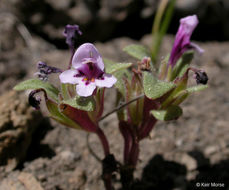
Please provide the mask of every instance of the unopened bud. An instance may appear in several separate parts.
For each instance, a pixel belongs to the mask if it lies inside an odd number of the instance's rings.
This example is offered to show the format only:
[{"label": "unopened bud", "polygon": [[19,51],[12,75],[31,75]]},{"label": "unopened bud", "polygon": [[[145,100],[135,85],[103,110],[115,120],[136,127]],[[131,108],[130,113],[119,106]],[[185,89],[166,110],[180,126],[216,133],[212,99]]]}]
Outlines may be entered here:
[{"label": "unopened bud", "polygon": [[63,35],[64,35],[66,39],[66,43],[67,43],[72,52],[73,54],[75,49],[76,44],[76,40],[78,36],[78,35],[82,35],[82,32],[80,30],[78,25],[66,25],[65,28]]},{"label": "unopened bud", "polygon": [[36,95],[37,93],[42,92],[44,93],[44,97],[47,102],[48,99],[47,94],[45,90],[41,88],[39,89],[37,89],[30,92],[28,99],[29,104],[34,108],[37,110],[41,109],[40,108],[40,104],[41,100],[40,96]]},{"label": "unopened bud", "polygon": [[208,80],[208,76],[207,76],[206,72],[202,71],[198,71],[196,72],[195,73],[194,77],[196,80],[197,84],[207,84]]},{"label": "unopened bud", "polygon": [[150,57],[145,57],[139,62],[138,63],[138,71],[150,71],[150,64],[151,60]]},{"label": "unopened bud", "polygon": [[30,105],[37,110],[41,109],[40,108],[40,106],[41,98],[39,96],[35,96],[35,94],[38,92],[35,90],[33,91],[31,91],[29,95],[28,100]]},{"label": "unopened bud", "polygon": [[46,63],[42,62],[38,62],[37,67],[39,71],[36,73],[35,74],[39,76],[37,77],[41,80],[46,81],[48,80],[48,75],[54,73],[61,73],[62,71],[61,69],[54,67],[48,66]]}]

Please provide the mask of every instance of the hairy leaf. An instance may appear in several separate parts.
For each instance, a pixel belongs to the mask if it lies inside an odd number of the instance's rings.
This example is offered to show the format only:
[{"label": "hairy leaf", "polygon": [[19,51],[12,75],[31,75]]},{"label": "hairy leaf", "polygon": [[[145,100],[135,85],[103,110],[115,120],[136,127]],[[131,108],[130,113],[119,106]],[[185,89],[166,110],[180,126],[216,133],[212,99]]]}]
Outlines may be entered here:
[{"label": "hairy leaf", "polygon": [[106,59],[104,59],[105,69],[106,67],[106,73],[113,74],[116,72],[120,71],[121,70],[129,68],[131,65],[132,67],[132,63],[116,63],[110,60]]},{"label": "hairy leaf", "polygon": [[181,116],[183,112],[182,113],[182,109],[178,106],[174,105],[170,106],[167,109],[163,110],[151,110],[151,113],[156,119],[164,121],[167,121],[176,119]]},{"label": "hairy leaf", "polygon": [[197,92],[208,88],[208,85],[200,85],[202,84],[191,87],[190,87],[185,90],[189,93]]},{"label": "hairy leaf", "polygon": [[138,59],[141,60],[145,57],[150,57],[150,53],[149,52],[145,47],[141,45],[137,45],[133,44],[133,45],[126,46],[123,50],[124,51],[133,57]]},{"label": "hairy leaf", "polygon": [[35,89],[40,89],[40,88],[45,90],[48,96],[52,98],[53,100],[58,101],[58,98],[59,90],[51,84],[47,82],[42,81],[38,79],[31,79],[24,81],[18,84],[14,87],[14,90],[18,90],[18,91],[22,90]]},{"label": "hairy leaf", "polygon": [[160,97],[164,95],[175,87],[175,84],[168,82],[161,81],[156,79],[150,72],[144,72],[143,80],[143,84],[144,90],[146,96],[151,99],[155,99]]}]

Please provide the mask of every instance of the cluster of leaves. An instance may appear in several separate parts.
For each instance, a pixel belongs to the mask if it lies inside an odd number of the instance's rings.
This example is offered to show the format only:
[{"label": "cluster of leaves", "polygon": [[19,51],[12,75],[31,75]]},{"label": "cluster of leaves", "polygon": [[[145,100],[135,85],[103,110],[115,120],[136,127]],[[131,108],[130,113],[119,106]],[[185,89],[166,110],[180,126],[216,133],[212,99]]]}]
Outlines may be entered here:
[{"label": "cluster of leaves", "polygon": [[[163,60],[159,70],[156,72],[152,72],[156,70],[151,62],[151,71],[142,71],[143,75],[142,79],[142,83],[144,91],[145,96],[152,100],[156,100],[163,97],[163,101],[161,101],[161,106],[156,110],[152,110],[151,113],[156,119],[164,121],[172,120],[177,118],[182,115],[182,109],[179,105],[190,95],[195,92],[197,92],[205,89],[209,86],[201,84],[190,87],[187,86],[187,79],[183,81],[177,83],[175,79],[181,78],[187,71],[189,67],[194,55],[194,51],[189,51],[184,53],[177,63],[175,67],[167,73],[166,72],[168,60],[169,55]],[[130,45],[126,47],[125,46],[124,51],[139,61],[143,60],[146,57],[150,57],[150,53],[146,47],[139,45]],[[124,81],[120,82],[124,76],[131,79],[131,72],[126,69],[124,73],[119,73],[118,77],[119,81],[116,85],[117,89],[119,90],[122,95],[125,95],[124,86]],[[160,80],[165,78],[167,80]]]}]

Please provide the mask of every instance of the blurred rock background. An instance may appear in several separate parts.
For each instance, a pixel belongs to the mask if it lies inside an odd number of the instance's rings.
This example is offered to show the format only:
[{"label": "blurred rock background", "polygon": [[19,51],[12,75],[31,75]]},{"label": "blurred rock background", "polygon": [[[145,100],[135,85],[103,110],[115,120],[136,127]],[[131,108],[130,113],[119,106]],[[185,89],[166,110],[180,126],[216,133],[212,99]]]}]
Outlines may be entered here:
[{"label": "blurred rock background", "polygon": [[[28,1],[18,0],[1,0],[0,5],[1,9],[1,13],[6,12],[10,12],[29,28],[31,32],[39,36],[61,48],[66,47],[62,35],[61,36],[63,29],[66,24],[79,24],[84,34],[81,39],[83,41],[106,41],[112,38],[123,36],[128,36],[135,39],[139,39],[145,34],[151,32],[151,27],[153,19],[159,0],[83,0],[32,0]],[[174,34],[177,30],[178,22],[180,18],[190,14],[197,14],[201,23],[198,27],[198,31],[194,35],[194,39],[203,41],[210,40],[229,40],[229,24],[228,20],[229,14],[229,0],[177,0],[174,17],[170,27],[169,32]]]},{"label": "blurred rock background", "polygon": [[[39,190],[54,190],[103,189],[103,185],[100,179],[101,171],[97,162],[90,154],[86,145],[86,133],[69,129],[43,118],[40,113],[33,110],[28,105],[24,92],[19,94],[11,91],[12,87],[20,81],[33,77],[36,70],[36,64],[39,60],[46,61],[50,65],[65,69],[70,56],[62,34],[65,24],[79,24],[83,34],[79,39],[78,43],[88,42],[95,42],[96,46],[104,57],[119,61],[135,61],[123,52],[122,48],[132,43],[140,43],[146,46],[150,45],[151,37],[147,34],[151,32],[152,23],[159,0],[31,0],[27,1],[19,0],[0,0],[0,114],[0,190],[31,190],[26,188],[35,187]],[[177,121],[166,123],[159,123],[152,133],[152,140],[147,139],[142,145],[138,171],[135,175],[140,179],[136,184],[136,189],[194,189],[197,181],[210,181],[229,182],[229,117],[228,113],[229,107],[228,85],[229,61],[229,0],[177,0],[173,18],[168,31],[170,35],[166,37],[163,43],[161,56],[165,56],[171,49],[173,37],[177,30],[180,18],[192,14],[197,14],[200,22],[191,39],[197,41],[205,51],[204,56],[196,58],[193,64],[197,67],[205,69],[210,77],[209,84],[210,88],[193,96],[184,105],[184,115]],[[102,125],[111,141],[111,148],[120,161],[122,148],[117,142],[122,140],[118,131],[116,116],[112,116],[103,121]],[[90,141],[94,149],[100,154],[101,150],[96,137],[92,134]],[[106,106],[106,111],[112,108],[110,100]],[[108,91],[109,101],[113,95],[113,91]],[[57,83],[58,79],[56,75],[51,80]],[[44,111],[44,116],[48,115]]]}]

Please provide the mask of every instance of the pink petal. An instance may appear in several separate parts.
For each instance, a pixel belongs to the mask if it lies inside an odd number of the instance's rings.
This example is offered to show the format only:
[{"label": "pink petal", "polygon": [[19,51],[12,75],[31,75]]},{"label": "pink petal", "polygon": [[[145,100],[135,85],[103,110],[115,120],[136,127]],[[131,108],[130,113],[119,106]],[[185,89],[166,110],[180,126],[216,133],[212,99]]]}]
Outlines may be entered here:
[{"label": "pink petal", "polygon": [[96,60],[96,63],[101,70],[104,70],[104,64],[100,55],[98,51],[93,44],[89,43],[84,43],[86,44],[81,45],[76,51],[73,57],[72,62],[72,66],[76,69],[80,67],[84,61],[85,58],[92,58]]},{"label": "pink petal", "polygon": [[200,48],[197,44],[191,42],[190,45],[190,46],[196,50],[200,55],[204,53],[204,49]]},{"label": "pink petal", "polygon": [[197,16],[195,15],[191,15],[193,16],[188,16],[181,19],[180,20],[180,26],[184,32],[188,35],[190,35],[194,32],[193,31],[196,27],[198,23],[199,22]]},{"label": "pink petal", "polygon": [[77,70],[67,70],[63,72],[59,75],[59,78],[62,84],[63,83],[67,83],[74,84],[78,83],[78,79],[75,77],[73,76],[79,73],[78,72]]},{"label": "pink petal", "polygon": [[190,40],[191,36],[198,23],[198,19],[196,15],[191,15],[193,16],[188,16],[184,18],[180,19],[180,25],[177,33],[175,39],[172,50],[169,60],[169,64],[172,66],[174,66],[179,58],[183,55],[183,53],[189,49],[191,41],[190,43]]},{"label": "pink petal", "polygon": [[79,83],[76,87],[76,91],[79,96],[87,97],[92,95],[96,87],[95,83],[90,82],[90,83],[86,85],[86,84],[82,82],[83,83]]},{"label": "pink petal", "polygon": [[113,75],[109,74],[104,74],[103,77],[105,79],[96,79],[95,82],[96,86],[101,87],[105,87],[109,88],[113,86],[116,82],[117,80]]}]

